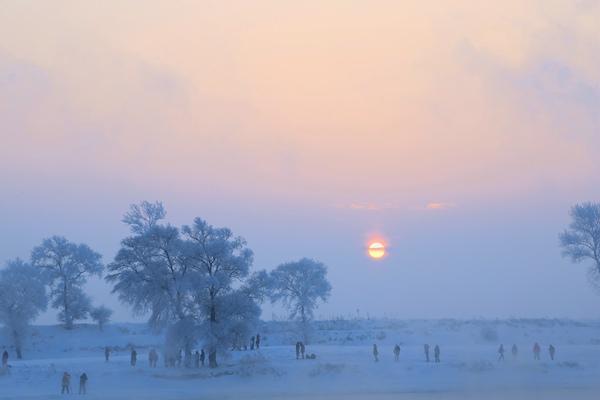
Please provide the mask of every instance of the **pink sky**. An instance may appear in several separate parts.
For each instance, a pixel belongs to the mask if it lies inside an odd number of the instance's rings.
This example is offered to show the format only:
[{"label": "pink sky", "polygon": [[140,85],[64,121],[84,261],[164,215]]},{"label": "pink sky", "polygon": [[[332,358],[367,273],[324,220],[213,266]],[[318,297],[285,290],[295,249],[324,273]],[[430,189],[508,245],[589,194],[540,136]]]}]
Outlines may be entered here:
[{"label": "pink sky", "polygon": [[[330,265],[335,294],[325,313],[351,312],[360,305],[350,304],[359,281],[388,286],[391,277],[402,282],[429,279],[428,271],[438,271],[427,287],[444,286],[459,273],[469,276],[494,254],[498,259],[486,276],[507,272],[506,284],[543,275],[538,296],[522,314],[552,314],[543,297],[559,284],[581,289],[569,294],[557,313],[593,315],[588,303],[595,298],[585,283],[584,269],[571,266],[559,257],[556,236],[566,223],[568,207],[577,201],[598,200],[600,193],[600,4],[595,1],[304,1],[104,1],[100,2],[7,0],[0,8],[0,218],[0,237],[10,237],[0,248],[0,261],[24,255],[46,235],[60,233],[98,248],[109,262],[125,232],[118,220],[129,204],[144,199],[163,199],[176,223],[187,223],[198,214],[217,225],[228,225],[249,239],[261,268],[304,255],[320,258]],[[441,310],[433,300],[411,315],[485,315],[486,308],[496,315],[512,314],[498,291],[471,293],[482,297],[481,308],[458,295]],[[385,260],[390,275],[381,278],[362,257],[365,238],[375,233],[387,236],[399,255]],[[363,288],[358,302],[365,308],[391,313],[395,310]],[[406,288],[396,301],[404,302],[420,288]],[[493,285],[484,274],[470,286]],[[106,296],[107,288],[95,283],[98,299]],[[527,283],[521,289],[519,299],[531,298]],[[458,249],[476,245],[473,256]],[[485,241],[481,232],[489,232],[496,242]]]}]

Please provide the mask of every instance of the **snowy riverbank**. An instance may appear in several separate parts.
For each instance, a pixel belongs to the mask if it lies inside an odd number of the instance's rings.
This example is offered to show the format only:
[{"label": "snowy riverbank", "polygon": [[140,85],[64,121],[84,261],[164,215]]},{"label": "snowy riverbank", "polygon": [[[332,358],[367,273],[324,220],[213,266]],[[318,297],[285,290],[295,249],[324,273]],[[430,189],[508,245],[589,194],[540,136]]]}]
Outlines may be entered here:
[{"label": "snowy riverbank", "polygon": [[[73,377],[73,389],[77,391],[77,377],[84,371],[89,376],[88,397],[102,399],[128,399],[259,398],[388,399],[409,399],[463,398],[467,394],[476,398],[500,396],[509,393],[516,398],[587,398],[593,390],[600,388],[600,323],[596,321],[538,320],[463,321],[449,320],[415,321],[367,320],[339,320],[317,322],[312,343],[307,351],[317,354],[317,360],[296,360],[293,345],[295,340],[294,327],[288,323],[266,322],[259,328],[264,342],[260,351],[230,351],[218,369],[165,369],[160,360],[158,369],[148,368],[147,355],[151,347],[161,348],[163,337],[141,324],[117,324],[108,326],[103,333],[92,326],[80,326],[70,332],[56,326],[38,326],[33,328],[25,349],[25,360],[16,361],[11,348],[10,373],[0,376],[0,398],[59,398],[61,373],[68,371]],[[425,342],[442,346],[441,364],[425,363],[422,346]],[[501,342],[508,348],[515,342],[520,350],[516,360],[508,353],[505,362],[497,362],[497,348]],[[531,347],[536,340],[544,349],[541,362],[532,360]],[[130,367],[128,347],[132,344],[138,351],[138,366]],[[557,347],[557,359],[551,362],[545,350],[550,343]],[[373,343],[378,343],[381,361],[377,363],[372,360],[371,347]],[[104,362],[103,352],[104,345],[115,349],[109,363]],[[395,342],[402,346],[400,361],[395,362],[392,351]],[[0,348],[7,344],[2,336]]]}]

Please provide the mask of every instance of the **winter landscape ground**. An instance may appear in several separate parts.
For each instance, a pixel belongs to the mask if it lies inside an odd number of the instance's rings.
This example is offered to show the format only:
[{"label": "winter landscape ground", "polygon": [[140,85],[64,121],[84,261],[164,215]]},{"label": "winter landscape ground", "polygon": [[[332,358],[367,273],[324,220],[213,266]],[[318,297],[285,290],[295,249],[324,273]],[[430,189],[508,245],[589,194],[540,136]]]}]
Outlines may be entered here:
[{"label": "winter landscape ground", "polygon": [[[23,360],[9,359],[10,371],[0,376],[0,399],[35,399],[60,398],[60,379],[65,370],[73,376],[72,390],[77,393],[77,377],[85,371],[89,377],[87,397],[98,399],[277,399],[434,399],[487,398],[547,399],[592,399],[600,388],[600,321],[546,320],[341,320],[317,322],[307,352],[317,354],[316,360],[296,360],[294,346],[297,339],[294,325],[286,322],[263,322],[260,327],[263,344],[258,351],[230,351],[217,369],[164,368],[161,357],[157,369],[150,368],[147,359],[149,350],[154,347],[160,350],[164,339],[162,334],[153,333],[146,324],[111,324],[102,332],[92,325],[80,325],[69,331],[59,326],[33,326],[27,341]],[[423,351],[423,343],[441,346],[441,363],[425,363]],[[534,361],[531,348],[536,340],[542,347],[542,361]],[[130,346],[135,346],[139,354],[137,367],[130,367]],[[505,362],[499,362],[497,349],[502,342],[508,350]],[[557,347],[556,360],[551,361],[546,350],[549,343]],[[380,362],[374,362],[371,350],[373,343],[379,344]],[[401,347],[400,361],[395,362],[392,349],[397,342]],[[114,348],[109,362],[104,361],[104,346]],[[519,348],[518,357],[514,360],[509,350],[514,342]],[[0,347],[14,354],[6,339],[2,338]]]}]

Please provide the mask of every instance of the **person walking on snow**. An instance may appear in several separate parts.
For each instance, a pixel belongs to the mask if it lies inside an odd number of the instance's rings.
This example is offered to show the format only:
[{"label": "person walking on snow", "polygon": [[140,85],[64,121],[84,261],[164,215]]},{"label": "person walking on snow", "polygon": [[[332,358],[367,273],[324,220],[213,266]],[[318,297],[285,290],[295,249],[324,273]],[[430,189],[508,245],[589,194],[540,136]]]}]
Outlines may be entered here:
[{"label": "person walking on snow", "polygon": [[424,351],[426,359],[426,362],[430,362],[430,346],[429,344],[425,344],[424,347]]},{"label": "person walking on snow", "polygon": [[435,362],[438,363],[440,362],[440,350],[439,345],[436,344],[435,349],[434,347],[434,352]]},{"label": "person walking on snow", "polygon": [[303,342],[300,342],[300,346],[301,358],[304,359],[305,359],[305,346]]},{"label": "person walking on snow", "polygon": [[549,354],[552,361],[554,361],[555,351],[556,351],[555,347],[551,344],[548,349],[549,350]]},{"label": "person walking on snow", "polygon": [[135,349],[133,349],[131,350],[130,363],[132,367],[134,367],[136,366],[137,360],[137,353]]},{"label": "person walking on snow", "polygon": [[300,357],[300,343],[301,342],[297,341],[295,346],[296,356],[297,361]]},{"label": "person walking on snow", "polygon": [[516,359],[518,355],[518,349],[515,343],[514,345],[513,343],[511,351],[512,353],[513,359]]},{"label": "person walking on snow", "polygon": [[396,363],[399,359],[400,351],[401,350],[399,345],[396,344],[394,348],[394,354]]},{"label": "person walking on snow", "polygon": [[205,363],[205,353],[204,349],[201,349],[200,358],[201,366],[203,367]]},{"label": "person walking on snow", "polygon": [[70,379],[71,377],[69,373],[68,372],[64,372],[62,378],[62,382],[61,394],[66,394],[64,393],[70,394]]},{"label": "person walking on snow", "polygon": [[177,366],[180,367],[182,362],[183,357],[182,356],[182,351],[180,348],[177,352],[176,361],[177,359]]},{"label": "person walking on snow", "polygon": [[504,344],[501,344],[498,350],[499,356],[498,361],[501,361],[505,359],[504,357],[504,353],[505,351],[503,345]]},{"label": "person walking on snow", "polygon": [[152,368],[156,368],[158,360],[158,354],[157,352],[153,347],[149,353],[149,359],[150,367]]},{"label": "person walking on snow", "polygon": [[379,361],[378,356],[379,354],[378,349],[376,344],[373,344],[373,354],[375,362],[377,362]]},{"label": "person walking on snow", "polygon": [[256,337],[256,342],[255,340],[256,346],[257,351],[260,347],[260,343],[261,339],[260,334],[257,334]]},{"label": "person walking on snow", "polygon": [[87,374],[85,372],[81,374],[79,382],[79,394],[86,394],[86,384],[88,380]]},{"label": "person walking on snow", "polygon": [[199,351],[196,350],[195,354],[194,358],[195,356],[194,362],[195,360],[195,368],[199,368],[200,366],[200,355]]},{"label": "person walking on snow", "polygon": [[2,366],[3,368],[7,367],[8,363],[9,355],[7,351],[5,350],[2,355]]},{"label": "person walking on snow", "polygon": [[540,352],[541,350],[539,344],[536,342],[534,345],[533,350],[534,356],[534,360],[540,360]]}]

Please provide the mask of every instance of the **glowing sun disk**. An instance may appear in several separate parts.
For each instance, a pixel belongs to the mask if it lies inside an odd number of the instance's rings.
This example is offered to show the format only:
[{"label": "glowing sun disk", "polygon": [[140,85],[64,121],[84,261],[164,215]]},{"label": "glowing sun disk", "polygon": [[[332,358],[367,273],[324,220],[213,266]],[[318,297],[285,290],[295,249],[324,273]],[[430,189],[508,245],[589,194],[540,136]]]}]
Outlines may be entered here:
[{"label": "glowing sun disk", "polygon": [[382,258],[385,254],[386,252],[384,244],[380,242],[374,242],[369,245],[368,250],[369,256],[374,259],[378,259]]}]

